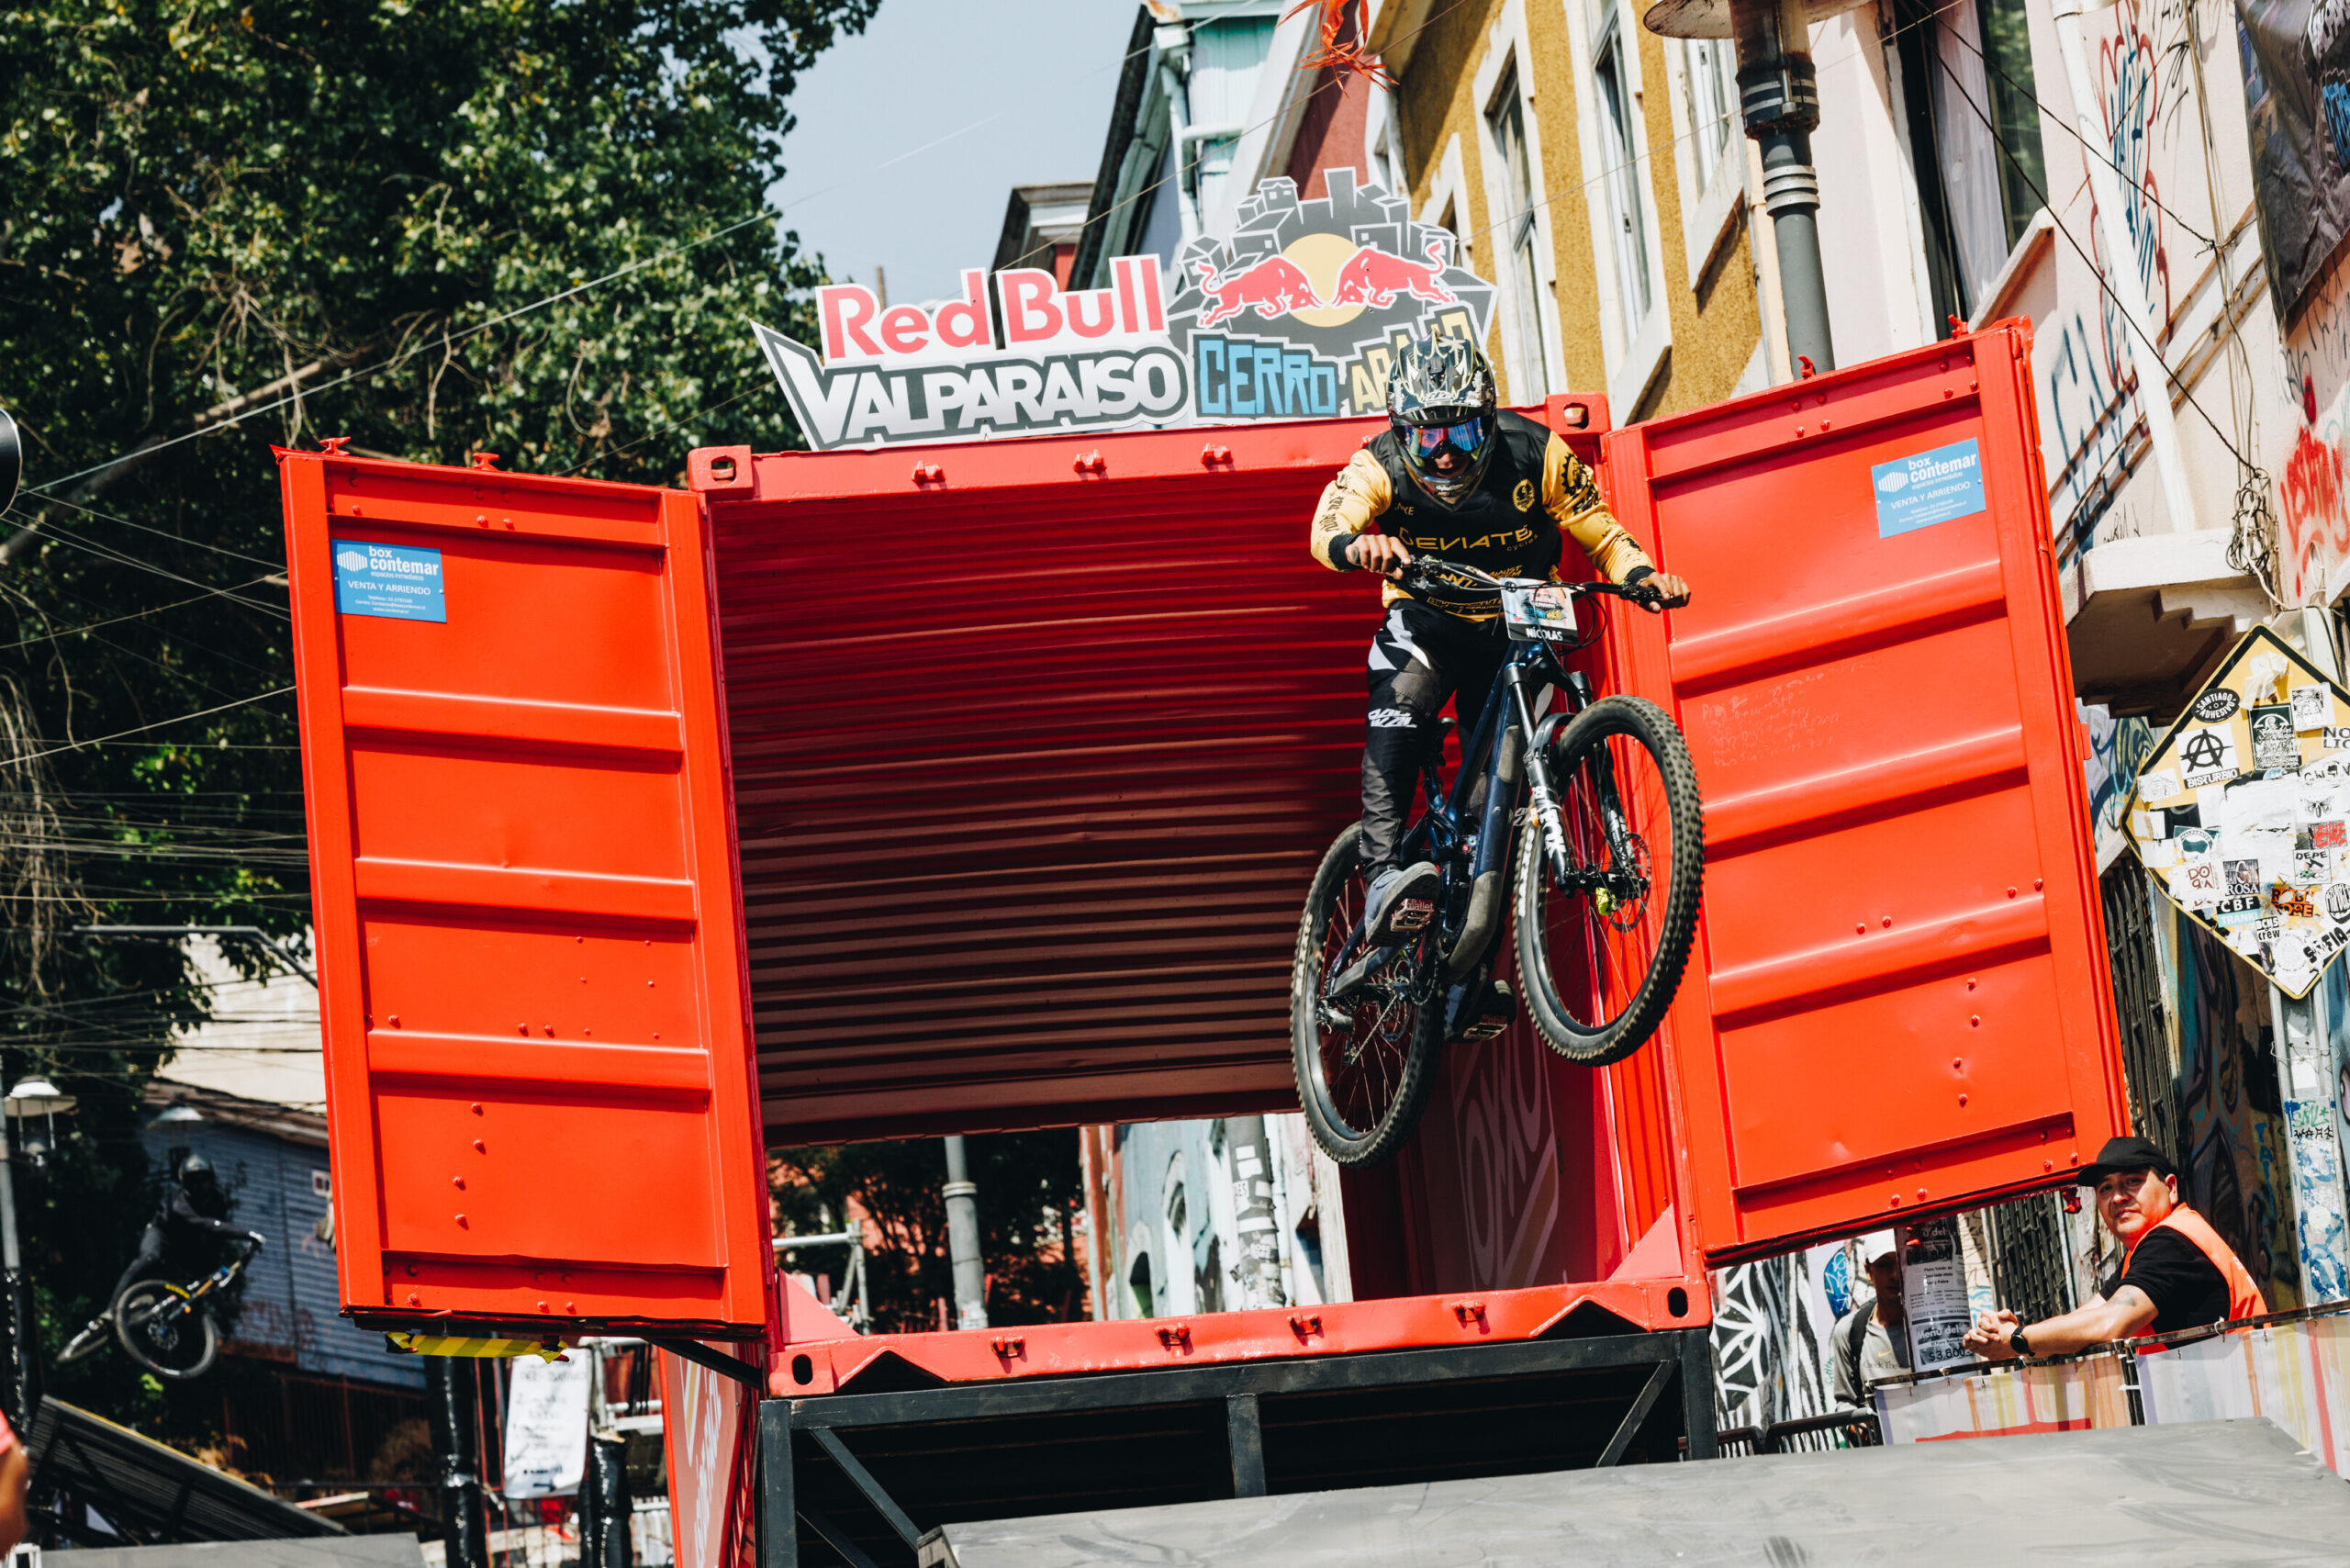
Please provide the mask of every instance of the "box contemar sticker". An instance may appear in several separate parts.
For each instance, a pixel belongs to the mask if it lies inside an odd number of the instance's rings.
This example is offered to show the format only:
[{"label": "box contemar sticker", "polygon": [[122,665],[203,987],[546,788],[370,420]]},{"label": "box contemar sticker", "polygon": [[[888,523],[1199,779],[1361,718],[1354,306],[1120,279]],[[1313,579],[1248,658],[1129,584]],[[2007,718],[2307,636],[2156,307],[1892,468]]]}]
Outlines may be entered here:
[{"label": "box contemar sticker", "polygon": [[442,556],[439,550],[350,541],[335,541],[331,543],[338,610],[344,614],[446,622]]},{"label": "box contemar sticker", "polygon": [[1978,442],[1971,439],[1872,467],[1881,539],[1975,514],[1986,510]]}]

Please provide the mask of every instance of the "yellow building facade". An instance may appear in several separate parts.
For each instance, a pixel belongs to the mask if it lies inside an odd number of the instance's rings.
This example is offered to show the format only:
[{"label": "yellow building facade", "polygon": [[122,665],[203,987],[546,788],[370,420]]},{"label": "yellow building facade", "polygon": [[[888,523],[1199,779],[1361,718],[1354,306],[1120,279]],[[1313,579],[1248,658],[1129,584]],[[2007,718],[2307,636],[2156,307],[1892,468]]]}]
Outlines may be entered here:
[{"label": "yellow building facade", "polygon": [[1783,335],[1766,322],[1762,301],[1775,297],[1775,280],[1757,270],[1772,264],[1747,140],[1739,122],[1730,45],[1659,39],[1615,0],[1376,0],[1367,37],[1397,84],[1386,102],[1379,151],[1422,220],[1441,223],[1461,237],[1463,263],[1500,286],[1489,352],[1503,382],[1505,402],[1528,406],[1551,394],[1605,392],[1617,424],[1703,404],[1788,377]]}]

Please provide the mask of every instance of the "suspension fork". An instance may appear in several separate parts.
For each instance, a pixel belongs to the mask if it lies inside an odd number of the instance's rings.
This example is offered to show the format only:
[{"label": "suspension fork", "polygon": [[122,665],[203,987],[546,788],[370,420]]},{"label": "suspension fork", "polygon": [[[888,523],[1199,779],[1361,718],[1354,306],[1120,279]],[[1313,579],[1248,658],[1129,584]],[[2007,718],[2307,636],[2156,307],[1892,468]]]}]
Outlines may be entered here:
[{"label": "suspension fork", "polygon": [[1510,691],[1515,715],[1525,740],[1525,757],[1533,814],[1543,842],[1545,856],[1560,886],[1572,886],[1574,871],[1564,837],[1559,800],[1549,762],[1550,744],[1560,725],[1588,707],[1593,700],[1588,679],[1579,671],[1565,671],[1563,687],[1566,702],[1561,711],[1549,715],[1538,724],[1533,717],[1522,678],[1511,680]]}]

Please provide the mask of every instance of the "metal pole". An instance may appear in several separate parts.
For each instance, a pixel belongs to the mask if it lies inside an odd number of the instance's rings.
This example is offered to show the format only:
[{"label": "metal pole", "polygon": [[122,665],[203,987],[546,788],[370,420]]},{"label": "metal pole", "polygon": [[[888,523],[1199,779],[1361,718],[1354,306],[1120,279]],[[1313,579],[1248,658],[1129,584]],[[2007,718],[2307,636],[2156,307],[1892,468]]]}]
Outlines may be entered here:
[{"label": "metal pole", "polygon": [[[2289,1164],[2305,1300],[2339,1298],[2350,1278],[2350,1256],[2344,1249],[2345,1193],[2341,1148],[2334,1131],[2339,1114],[2331,1041],[2345,1022],[2335,1016],[2337,991],[2330,976],[2299,1002],[2271,986],[2272,1016],[2279,1023],[2275,1058],[2291,1159]],[[2343,682],[2343,665],[2328,609],[2307,608],[2287,613],[2299,618],[2303,651],[2311,663],[2333,682]]]},{"label": "metal pole", "polygon": [[945,1138],[947,1180],[942,1190],[946,1212],[954,1290],[958,1327],[966,1329],[988,1327],[985,1301],[985,1273],[976,1207],[976,1185],[968,1179],[964,1139],[958,1136]]},{"label": "metal pole", "polygon": [[2129,238],[2123,195],[2116,169],[2098,151],[2109,143],[2098,120],[2081,25],[2082,0],[2053,0],[2052,12],[2090,185],[2106,255],[2106,282],[2129,327],[2121,335],[2137,376],[2140,405],[2145,419],[2158,481],[2173,532],[2195,529],[2177,439],[2168,372],[2154,340],[2167,323],[2149,323],[2154,311],[2138,269],[2137,249]]},{"label": "metal pole", "polygon": [[469,1358],[425,1357],[434,1421],[448,1534],[446,1560],[449,1568],[490,1568],[487,1553],[486,1513],[476,1459],[476,1367]]},{"label": "metal pole", "polygon": [[1835,362],[1817,224],[1819,187],[1809,143],[1809,132],[1819,124],[1819,98],[1802,0],[1743,0],[1731,7],[1740,66],[1737,77],[1746,133],[1758,143],[1763,172],[1764,206],[1773,219],[1789,353],[1796,360],[1808,359],[1816,371],[1832,370]]},{"label": "metal pole", "polygon": [[[28,1345],[31,1325],[22,1265],[13,1178],[13,1147],[6,1114],[0,1114],[0,1290],[5,1290],[7,1317],[8,1352],[5,1394],[6,1417],[19,1435],[28,1430],[31,1416],[29,1391],[33,1361]],[[0,1097],[10,1086],[4,1054],[0,1056]]]},{"label": "metal pole", "polygon": [[1287,1305],[1282,1287],[1279,1239],[1285,1219],[1275,1202],[1272,1170],[1273,1153],[1263,1116],[1226,1117],[1225,1137],[1233,1165],[1234,1209],[1241,1256],[1240,1305],[1254,1308]]}]

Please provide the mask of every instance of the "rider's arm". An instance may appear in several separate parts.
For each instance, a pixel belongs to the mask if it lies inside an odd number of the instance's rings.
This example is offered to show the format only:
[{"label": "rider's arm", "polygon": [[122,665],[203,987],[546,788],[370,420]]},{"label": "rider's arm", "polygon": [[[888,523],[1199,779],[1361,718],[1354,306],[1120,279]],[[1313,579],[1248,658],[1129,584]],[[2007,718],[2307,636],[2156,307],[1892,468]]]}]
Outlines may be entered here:
[{"label": "rider's arm", "polygon": [[1327,568],[1342,571],[1354,569],[1346,553],[1350,543],[1387,510],[1393,498],[1387,472],[1367,450],[1359,450],[1324,491],[1311,525],[1310,546],[1315,559]]},{"label": "rider's arm", "polygon": [[240,1237],[249,1234],[243,1227],[203,1215],[194,1207],[184,1189],[173,1188],[169,1211],[173,1223],[201,1230]]},{"label": "rider's arm", "polygon": [[1616,520],[1600,495],[1594,476],[1555,432],[1549,440],[1544,457],[1542,499],[1545,510],[1584,552],[1597,569],[1612,582],[1634,582],[1656,570],[1643,549]]}]

